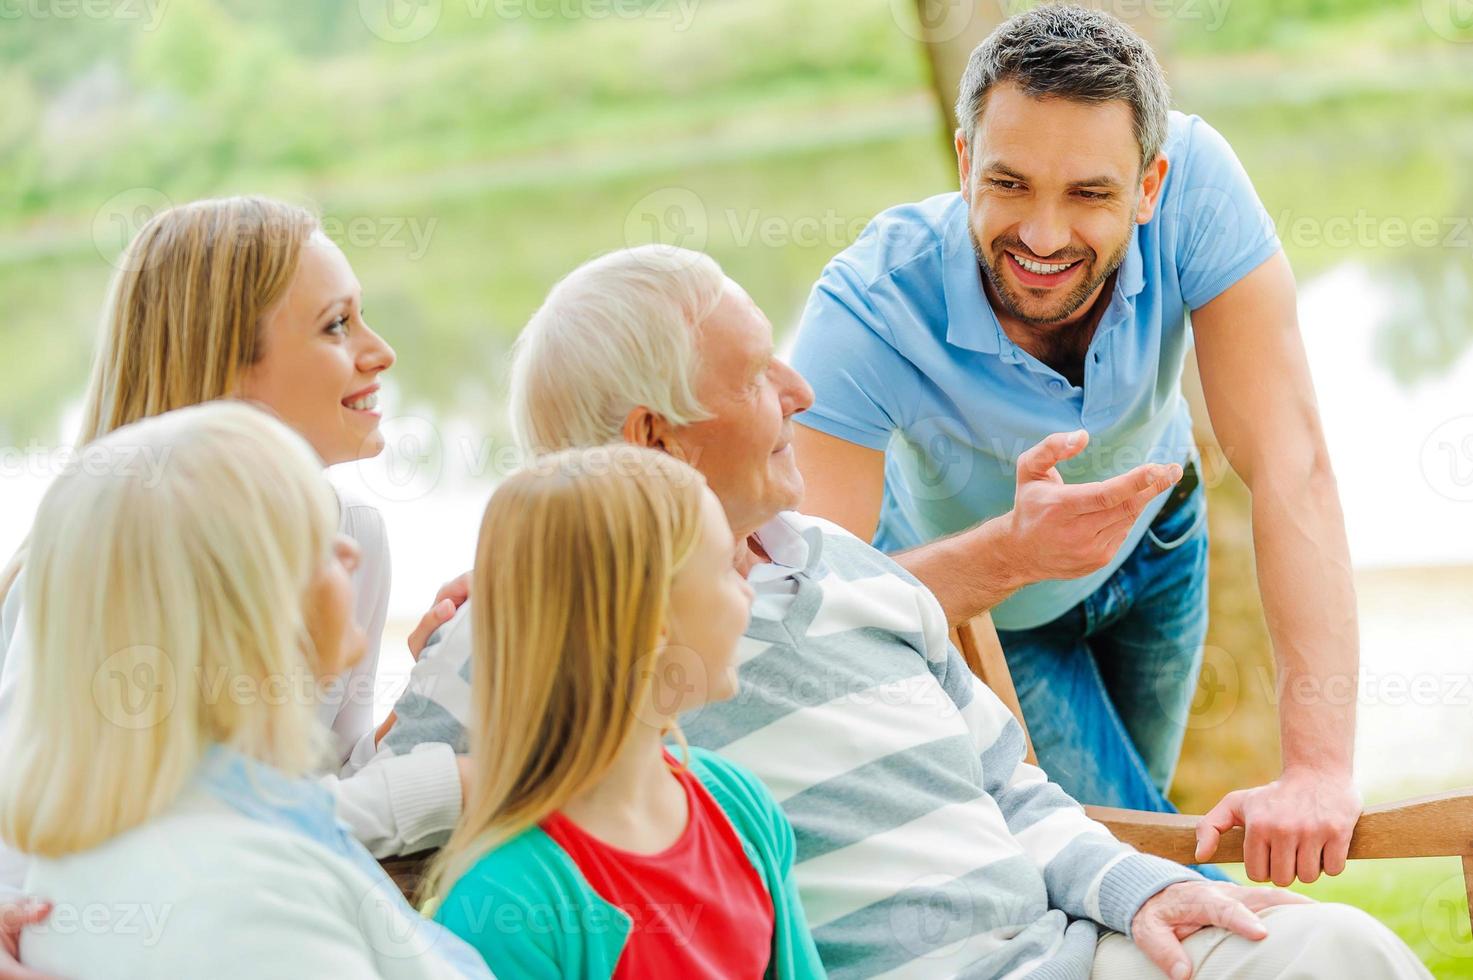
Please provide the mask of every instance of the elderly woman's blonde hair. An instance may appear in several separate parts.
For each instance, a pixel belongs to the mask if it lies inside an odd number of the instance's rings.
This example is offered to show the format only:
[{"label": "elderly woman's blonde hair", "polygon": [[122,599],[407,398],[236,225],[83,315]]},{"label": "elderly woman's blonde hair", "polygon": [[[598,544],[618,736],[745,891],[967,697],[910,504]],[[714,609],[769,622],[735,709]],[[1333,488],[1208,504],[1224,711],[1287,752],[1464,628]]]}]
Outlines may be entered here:
[{"label": "elderly woman's blonde hair", "polygon": [[[119,259],[101,328],[86,399],[79,445],[143,418],[235,394],[243,371],[263,356],[262,329],[265,314],[284,296],[296,272],[302,247],[321,225],[316,216],[304,208],[265,197],[245,196],[195,201],[160,212],[144,225]],[[0,572],[0,602],[5,598],[25,559],[24,544]]]},{"label": "elderly woman's blonde hair", "polygon": [[603,777],[640,721],[654,720],[653,698],[673,579],[699,543],[704,480],[697,471],[662,452],[626,445],[558,452],[509,477],[492,496],[481,525],[471,596],[473,643],[470,751],[479,764],[459,822],[424,883],[424,897],[441,898],[479,857],[551,815]]},{"label": "elderly woman's blonde hair", "polygon": [[696,398],[697,330],[721,300],[725,277],[714,259],[702,253],[672,246],[648,245],[612,252],[581,265],[555,285],[516,341],[511,379],[510,410],[516,440],[533,454],[618,441],[622,424],[630,411],[641,405],[675,425],[686,425],[712,417]]},{"label": "elderly woman's blonde hair", "polygon": [[[180,794],[209,745],[219,743],[292,773],[305,773],[319,762],[326,737],[315,717],[315,650],[311,648],[304,607],[309,584],[331,555],[337,527],[337,502],[309,445],[285,425],[245,403],[221,401],[169,413],[119,429],[93,444],[86,464],[58,477],[39,505],[23,594],[32,635],[31,655],[1,742],[8,753],[0,772],[0,837],[21,852],[55,857],[95,846],[159,814]],[[140,456],[162,464],[144,468]]]}]

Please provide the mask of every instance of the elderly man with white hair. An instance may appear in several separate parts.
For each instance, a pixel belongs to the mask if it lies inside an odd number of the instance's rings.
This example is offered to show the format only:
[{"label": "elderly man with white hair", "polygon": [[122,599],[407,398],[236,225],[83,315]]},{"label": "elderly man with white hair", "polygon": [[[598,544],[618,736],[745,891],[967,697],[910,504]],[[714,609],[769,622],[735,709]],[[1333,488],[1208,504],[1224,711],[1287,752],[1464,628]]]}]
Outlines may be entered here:
[{"label": "elderly man with white hair", "polygon": [[[935,597],[892,559],[834,524],[799,513],[804,486],[794,457],[792,418],[812,404],[809,385],[774,354],[771,325],[745,292],[704,255],[655,245],[608,254],[577,269],[555,287],[518,340],[511,407],[518,438],[531,453],[625,441],[666,451],[701,470],[745,546],[736,560],[757,594],[739,658],[740,694],[681,720],[689,743],[716,750],[756,772],[783,806],[796,832],[795,873],[825,967],[834,976],[1110,978],[1153,975],[1153,964],[1172,977],[1427,977],[1414,955],[1380,923],[1352,907],[1315,904],[1288,892],[1208,882],[1186,867],[1139,853],[1116,839],[1024,757],[1024,733],[1003,704],[971,674],[949,641],[946,619]],[[398,753],[428,740],[463,745],[471,609],[465,608],[426,648],[380,751]]]}]

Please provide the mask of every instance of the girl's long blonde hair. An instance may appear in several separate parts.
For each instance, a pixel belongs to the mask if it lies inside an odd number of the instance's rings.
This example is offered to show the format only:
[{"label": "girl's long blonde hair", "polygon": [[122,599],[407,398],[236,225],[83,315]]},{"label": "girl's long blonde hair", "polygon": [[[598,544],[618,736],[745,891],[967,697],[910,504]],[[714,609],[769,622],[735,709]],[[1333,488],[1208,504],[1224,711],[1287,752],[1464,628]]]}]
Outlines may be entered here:
[{"label": "girl's long blonde hair", "polygon": [[238,402],[221,401],[176,411],[120,429],[94,443],[78,466],[57,478],[39,506],[24,593],[34,646],[1,744],[8,754],[0,771],[0,837],[22,852],[53,857],[88,849],[154,817],[179,795],[208,745],[218,742],[292,773],[305,773],[317,763],[324,740],[314,710],[314,659],[303,611],[309,584],[332,552],[338,508],[315,453],[301,437],[260,410]]},{"label": "girl's long blonde hair", "polygon": [[[265,314],[283,297],[295,274],[303,245],[321,223],[306,209],[264,197],[233,197],[198,201],[169,209],[153,217],[136,235],[120,259],[111,287],[85,403],[80,445],[139,419],[235,394],[242,371],[262,357],[261,326]],[[0,572],[0,601],[4,600],[24,564],[25,543]]]},{"label": "girl's long blonde hair", "polygon": [[549,816],[603,777],[639,721],[653,718],[651,701],[673,578],[698,543],[704,480],[694,469],[658,451],[624,445],[553,453],[506,480],[493,495],[482,522],[472,583],[473,639],[471,753],[478,766],[458,826],[433,865],[421,891],[424,898],[440,898],[480,856]]}]

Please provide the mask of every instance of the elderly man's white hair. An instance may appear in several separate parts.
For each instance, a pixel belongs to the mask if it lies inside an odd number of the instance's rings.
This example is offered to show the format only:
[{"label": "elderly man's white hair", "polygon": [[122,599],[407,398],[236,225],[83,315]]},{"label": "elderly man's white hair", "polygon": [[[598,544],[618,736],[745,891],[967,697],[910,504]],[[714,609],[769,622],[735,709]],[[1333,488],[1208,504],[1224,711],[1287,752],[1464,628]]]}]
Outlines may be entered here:
[{"label": "elderly man's white hair", "polygon": [[642,405],[678,427],[712,417],[696,399],[697,327],[717,308],[725,278],[718,264],[706,254],[671,246],[646,245],[614,252],[584,263],[555,285],[516,341],[511,380],[510,410],[515,437],[523,450],[534,453],[607,444],[621,439],[621,428],[629,412]]}]

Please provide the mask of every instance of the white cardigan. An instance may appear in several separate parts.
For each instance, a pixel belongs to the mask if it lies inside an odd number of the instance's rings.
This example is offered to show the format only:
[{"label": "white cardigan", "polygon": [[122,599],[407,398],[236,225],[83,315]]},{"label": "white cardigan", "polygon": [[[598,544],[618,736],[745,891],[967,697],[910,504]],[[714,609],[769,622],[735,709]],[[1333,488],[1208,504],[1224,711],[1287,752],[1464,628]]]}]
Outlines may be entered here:
[{"label": "white cardigan", "polygon": [[[34,859],[27,878],[28,890],[55,903],[47,921],[22,932],[21,961],[32,969],[79,980],[178,977],[251,980],[261,977],[384,977],[393,980],[490,975],[479,955],[456,937],[413,912],[365,852],[356,861],[345,848],[328,846],[333,803],[308,780],[294,796],[291,784],[269,770],[257,769],[257,775],[236,779],[235,801],[197,782],[160,816],[95,848],[58,859]],[[266,785],[260,797],[249,798],[258,781]]]},{"label": "white cardigan", "polygon": [[377,757],[373,713],[379,651],[387,613],[391,581],[388,538],[381,513],[373,506],[336,487],[341,506],[340,529],[358,544],[362,557],[354,579],[355,619],[368,633],[367,653],[342,681],[341,696],[319,705],[319,718],[333,729],[341,767],[339,774],[322,778],[337,800],[337,812],[374,856],[383,857],[411,852],[442,844],[458,818],[462,803],[458,767],[451,747],[441,744],[428,745],[403,760]]},{"label": "white cardigan", "polygon": [[[332,730],[341,769],[321,779],[336,798],[338,816],[352,828],[355,836],[378,858],[413,852],[442,843],[458,817],[461,807],[459,773],[453,751],[448,745],[427,744],[408,756],[376,758],[372,714],[378,655],[387,613],[391,577],[387,535],[381,514],[374,506],[337,489],[341,505],[339,530],[357,542],[362,556],[353,580],[356,621],[367,631],[367,653],[318,708],[319,719]],[[0,723],[6,717],[30,652],[20,600],[24,579],[24,569],[0,608]],[[18,889],[25,872],[25,860],[0,843],[0,901]]]}]

